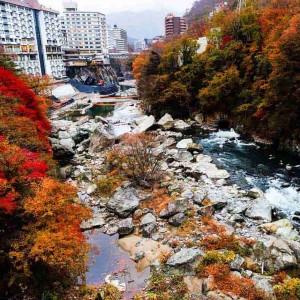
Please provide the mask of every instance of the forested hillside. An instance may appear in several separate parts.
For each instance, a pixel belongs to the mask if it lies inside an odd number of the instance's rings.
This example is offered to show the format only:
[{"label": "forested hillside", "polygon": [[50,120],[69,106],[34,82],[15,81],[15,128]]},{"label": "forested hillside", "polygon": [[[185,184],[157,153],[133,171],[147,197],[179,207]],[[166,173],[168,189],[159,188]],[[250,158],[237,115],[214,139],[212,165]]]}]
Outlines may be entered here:
[{"label": "forested hillside", "polygon": [[[144,53],[135,61],[134,68],[135,75],[139,82],[139,90],[144,102],[145,106],[157,115],[163,115],[166,111],[176,116],[189,116],[196,112],[201,112],[207,117],[213,117],[217,114],[224,114],[228,116],[232,126],[238,127],[240,131],[254,134],[273,140],[283,148],[296,151],[300,140],[300,74],[300,11],[299,0],[273,0],[259,4],[251,0],[241,11],[234,9],[219,12],[211,18],[195,18],[191,25],[192,29],[188,35],[169,43],[157,45],[151,51]],[[204,36],[208,38],[209,44],[205,52],[197,55],[197,44],[194,36]]]}]

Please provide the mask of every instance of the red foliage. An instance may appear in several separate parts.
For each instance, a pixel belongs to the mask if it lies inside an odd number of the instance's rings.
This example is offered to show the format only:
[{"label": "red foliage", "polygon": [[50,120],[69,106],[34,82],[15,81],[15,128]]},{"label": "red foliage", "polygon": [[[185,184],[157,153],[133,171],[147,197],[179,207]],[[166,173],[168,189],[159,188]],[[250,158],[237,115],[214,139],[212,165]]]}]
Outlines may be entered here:
[{"label": "red foliage", "polygon": [[231,35],[227,35],[223,37],[221,45],[221,49],[224,49],[228,43],[232,41],[233,39],[233,37]]},{"label": "red foliage", "polygon": [[7,98],[16,99],[21,103],[16,107],[16,111],[20,116],[27,117],[35,122],[36,127],[39,133],[39,137],[46,143],[47,140],[46,137],[50,130],[50,124],[47,119],[39,105],[40,104],[38,98],[30,88],[21,80],[15,75],[9,71],[1,67],[0,68],[0,92],[1,96]]}]

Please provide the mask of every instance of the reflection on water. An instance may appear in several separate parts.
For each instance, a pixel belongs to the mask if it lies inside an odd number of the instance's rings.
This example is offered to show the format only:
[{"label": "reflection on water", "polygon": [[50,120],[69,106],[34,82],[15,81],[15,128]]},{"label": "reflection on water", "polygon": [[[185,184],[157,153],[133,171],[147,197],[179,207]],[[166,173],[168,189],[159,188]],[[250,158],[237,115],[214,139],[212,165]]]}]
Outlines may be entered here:
[{"label": "reflection on water", "polygon": [[86,275],[87,284],[95,286],[99,286],[104,280],[107,275],[112,274],[112,279],[116,279],[126,283],[127,289],[125,293],[125,299],[128,299],[135,294],[143,290],[146,281],[150,272],[149,268],[141,272],[137,272],[136,263],[130,259],[130,255],[119,247],[117,244],[117,235],[111,237],[102,233],[100,230],[92,230],[85,233],[88,238],[88,242],[91,244],[92,248],[89,259],[90,268]]}]

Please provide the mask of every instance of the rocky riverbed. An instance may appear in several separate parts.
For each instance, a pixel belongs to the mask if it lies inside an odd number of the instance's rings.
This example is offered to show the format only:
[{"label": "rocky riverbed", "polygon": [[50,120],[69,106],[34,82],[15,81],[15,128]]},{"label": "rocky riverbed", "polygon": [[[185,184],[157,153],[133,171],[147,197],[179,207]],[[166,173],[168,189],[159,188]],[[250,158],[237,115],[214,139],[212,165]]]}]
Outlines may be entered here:
[{"label": "rocky riverbed", "polygon": [[[111,116],[105,118],[84,116],[74,121],[61,120],[58,116],[52,115],[53,129],[51,139],[55,156],[60,162],[62,166],[60,170],[63,178],[79,188],[78,196],[81,201],[92,208],[95,217],[81,226],[84,231],[99,228],[106,234],[111,236],[120,235],[119,246],[130,254],[131,260],[135,262],[138,272],[150,268],[152,273],[158,270],[166,276],[181,275],[189,290],[189,295],[195,299],[243,299],[230,293],[223,293],[214,287],[212,276],[202,277],[197,273],[201,261],[208,251],[205,241],[212,237],[225,239],[231,237],[233,242],[238,244],[239,249],[246,248],[245,241],[251,241],[251,248],[247,250],[247,255],[235,253],[229,265],[234,276],[252,279],[257,288],[264,290],[268,299],[276,299],[273,289],[273,275],[279,271],[297,269],[300,262],[300,250],[299,233],[289,219],[279,219],[274,214],[274,208],[263,191],[256,189],[245,190],[236,184],[231,184],[229,171],[220,169],[213,163],[211,157],[202,153],[202,147],[192,139],[186,139],[180,131],[203,124],[201,116],[196,116],[195,120],[174,120],[170,115],[166,115],[160,120],[156,121],[154,116],[144,116],[137,104],[127,103],[115,110]],[[169,200],[158,208],[153,205],[155,198],[151,189],[140,188],[127,181],[117,188],[110,197],[99,196],[97,182],[105,177],[106,153],[110,146],[119,142],[120,136],[126,133],[139,133],[151,130],[156,136],[156,154],[164,154],[160,165],[164,176],[159,188],[166,191]],[[216,232],[210,232],[213,226],[204,224],[207,219],[215,221]],[[134,288],[137,292],[146,286],[142,283]],[[125,282],[126,289],[130,282]],[[98,248],[101,254],[101,243]],[[130,293],[123,297],[131,297]]]}]

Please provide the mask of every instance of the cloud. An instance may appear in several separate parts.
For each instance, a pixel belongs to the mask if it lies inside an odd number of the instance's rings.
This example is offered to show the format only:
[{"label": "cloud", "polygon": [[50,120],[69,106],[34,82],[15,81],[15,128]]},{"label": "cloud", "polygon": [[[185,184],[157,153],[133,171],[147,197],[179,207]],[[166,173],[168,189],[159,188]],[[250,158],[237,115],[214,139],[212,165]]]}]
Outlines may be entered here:
[{"label": "cloud", "polygon": [[[86,10],[84,11],[93,10],[98,11],[102,13],[107,14],[124,11],[132,11],[155,10],[162,10],[172,12],[179,14],[183,14],[186,9],[190,8],[194,1],[195,0],[112,0],[97,0],[99,1],[91,0],[77,0],[79,10]],[[62,0],[51,0],[51,5],[48,0],[39,0],[40,3],[44,5],[60,11],[64,10],[63,9]]]}]

